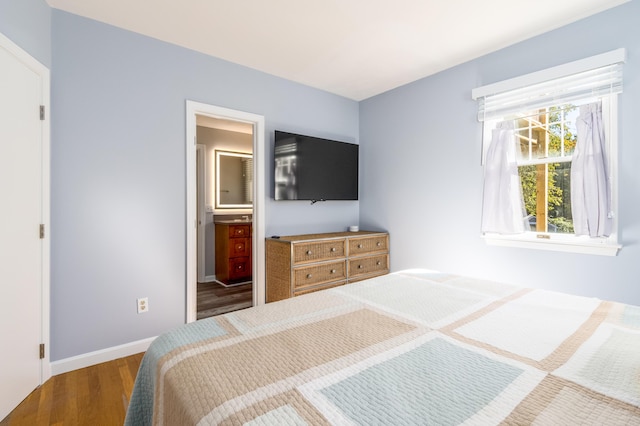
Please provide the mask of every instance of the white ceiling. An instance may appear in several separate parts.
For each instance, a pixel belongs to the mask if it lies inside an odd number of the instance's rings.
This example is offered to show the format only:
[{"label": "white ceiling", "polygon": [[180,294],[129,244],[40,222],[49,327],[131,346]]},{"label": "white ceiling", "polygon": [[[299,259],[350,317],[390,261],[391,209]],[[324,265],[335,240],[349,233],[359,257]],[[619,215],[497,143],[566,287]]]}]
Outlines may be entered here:
[{"label": "white ceiling", "polygon": [[628,1],[622,0],[315,0],[46,0],[50,6],[201,52],[359,101],[443,70]]}]

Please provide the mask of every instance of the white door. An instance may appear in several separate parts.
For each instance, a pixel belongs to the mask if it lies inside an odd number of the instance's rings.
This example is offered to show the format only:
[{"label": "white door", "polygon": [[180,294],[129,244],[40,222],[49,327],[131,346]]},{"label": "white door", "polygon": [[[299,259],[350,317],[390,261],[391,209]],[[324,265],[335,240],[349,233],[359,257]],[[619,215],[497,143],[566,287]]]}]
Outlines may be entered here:
[{"label": "white door", "polygon": [[42,382],[41,370],[42,364],[39,355],[39,344],[43,342],[42,323],[43,241],[39,234],[39,225],[42,221],[43,203],[43,125],[40,119],[39,110],[43,98],[42,77],[6,47],[6,39],[0,40],[0,273],[0,339],[2,347],[0,354],[0,419],[2,419]]}]

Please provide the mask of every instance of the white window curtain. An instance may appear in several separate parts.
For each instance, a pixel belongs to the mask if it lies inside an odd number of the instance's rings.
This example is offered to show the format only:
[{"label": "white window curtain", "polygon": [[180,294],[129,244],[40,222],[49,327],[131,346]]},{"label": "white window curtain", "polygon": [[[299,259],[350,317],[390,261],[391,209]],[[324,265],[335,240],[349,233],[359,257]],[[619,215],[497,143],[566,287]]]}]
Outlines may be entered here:
[{"label": "white window curtain", "polygon": [[492,140],[488,149],[484,171],[484,183],[482,217],[482,233],[513,234],[522,233],[526,230],[525,225],[526,217],[521,186],[516,159],[516,144],[513,121],[499,122],[492,134]]},{"label": "white window curtain", "polygon": [[581,106],[579,117],[577,121],[577,143],[573,155],[571,173],[571,195],[574,229],[575,235],[587,235],[591,237],[606,237],[611,234],[613,225],[613,214],[611,210],[611,188],[607,165],[605,138],[602,116],[602,106],[599,102]]}]

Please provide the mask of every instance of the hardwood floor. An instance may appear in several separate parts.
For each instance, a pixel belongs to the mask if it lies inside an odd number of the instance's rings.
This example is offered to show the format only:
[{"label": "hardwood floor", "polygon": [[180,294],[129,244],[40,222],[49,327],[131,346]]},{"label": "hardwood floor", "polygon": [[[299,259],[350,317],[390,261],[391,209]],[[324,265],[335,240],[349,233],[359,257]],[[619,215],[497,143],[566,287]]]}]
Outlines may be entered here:
[{"label": "hardwood floor", "polygon": [[201,319],[241,309],[247,308],[252,306],[252,284],[250,283],[227,288],[215,282],[198,283],[197,288],[197,319]]},{"label": "hardwood floor", "polygon": [[54,376],[34,391],[15,409],[5,419],[0,422],[0,426],[27,426],[54,425],[58,426],[77,425],[102,425],[106,426],[123,424],[133,385],[143,354],[142,353]]},{"label": "hardwood floor", "polygon": [[[143,354],[142,353],[54,376],[34,391],[0,423],[0,426],[42,426],[46,425],[65,426],[69,425],[76,426],[92,425],[107,426],[123,424],[133,385]],[[197,301],[198,307],[198,319],[246,308],[252,306],[252,283],[226,288],[216,283],[198,283]]]}]

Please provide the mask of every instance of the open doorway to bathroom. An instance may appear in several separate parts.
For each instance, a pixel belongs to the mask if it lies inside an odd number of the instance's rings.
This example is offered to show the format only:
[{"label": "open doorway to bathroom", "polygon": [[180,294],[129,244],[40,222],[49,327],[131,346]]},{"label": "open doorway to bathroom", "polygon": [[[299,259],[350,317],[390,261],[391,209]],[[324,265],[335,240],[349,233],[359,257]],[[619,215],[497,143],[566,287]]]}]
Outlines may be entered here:
[{"label": "open doorway to bathroom", "polygon": [[[186,107],[186,238],[186,323],[198,320],[198,282],[206,284],[225,280],[224,274],[218,275],[216,271],[216,252],[223,252],[215,247],[215,222],[227,222],[226,225],[237,225],[243,234],[249,233],[249,240],[245,245],[249,245],[250,260],[243,268],[250,268],[252,306],[265,304],[265,214],[264,210],[265,190],[265,121],[262,115],[186,100]],[[198,122],[204,127],[220,130],[223,122],[230,126],[249,126],[252,130],[247,134],[252,141],[247,152],[252,152],[253,165],[252,206],[224,206],[224,204],[236,204],[236,201],[221,200],[222,207],[217,209],[215,196],[210,195],[207,202],[206,193],[215,194],[215,168],[216,158],[214,149],[213,160],[208,160],[206,147],[199,147],[202,156],[200,162],[213,161],[213,171],[208,180],[204,176],[200,179],[204,184],[198,185],[197,165],[198,161]],[[228,276],[231,286],[209,287],[217,290],[213,296],[220,297],[221,293],[229,297],[219,303],[226,305],[237,305],[238,293],[242,293],[241,283]],[[226,151],[240,152],[239,144],[226,147]],[[200,207],[198,207],[198,188],[204,193]],[[235,127],[221,129],[229,132],[241,133]],[[207,240],[206,228],[208,224],[212,233]],[[198,250],[204,258],[203,262],[198,262]],[[214,119],[215,124],[206,124],[207,119]],[[235,245],[226,248],[232,250],[239,246]],[[203,165],[202,170],[212,169]],[[205,228],[198,226],[201,221]],[[238,228],[232,226],[233,232]]]},{"label": "open doorway to bathroom", "polygon": [[203,115],[196,115],[196,138],[197,214],[198,227],[197,238],[198,255],[197,304],[197,320],[253,306],[252,236],[253,232],[254,176],[253,151],[254,128],[251,123]]}]

